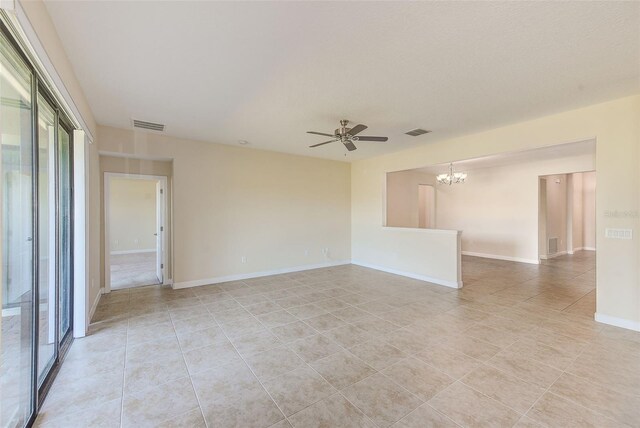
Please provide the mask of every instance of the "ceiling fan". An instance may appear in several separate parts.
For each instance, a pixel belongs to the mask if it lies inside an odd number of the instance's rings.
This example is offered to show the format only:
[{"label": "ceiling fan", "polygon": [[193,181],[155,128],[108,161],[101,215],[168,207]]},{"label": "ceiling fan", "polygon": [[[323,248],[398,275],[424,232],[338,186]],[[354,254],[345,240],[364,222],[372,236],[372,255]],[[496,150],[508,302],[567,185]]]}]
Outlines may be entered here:
[{"label": "ceiling fan", "polygon": [[360,141],[375,141],[384,142],[388,140],[388,137],[366,136],[355,136],[365,130],[367,126],[360,124],[357,125],[352,128],[347,128],[349,121],[347,120],[340,120],[340,128],[336,129],[333,134],[324,133],[312,131],[308,131],[306,133],[331,137],[333,138],[328,141],[309,146],[311,148],[316,147],[338,141],[342,142],[349,152],[358,149],[353,142]]}]

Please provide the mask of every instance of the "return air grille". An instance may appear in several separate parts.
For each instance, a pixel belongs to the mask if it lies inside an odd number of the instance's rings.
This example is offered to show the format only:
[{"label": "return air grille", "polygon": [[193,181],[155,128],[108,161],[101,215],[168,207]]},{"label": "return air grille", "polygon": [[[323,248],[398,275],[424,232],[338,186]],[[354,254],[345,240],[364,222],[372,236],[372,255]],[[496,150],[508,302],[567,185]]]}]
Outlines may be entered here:
[{"label": "return air grille", "polygon": [[132,119],[132,121],[134,128],[138,128],[148,130],[160,132],[163,132],[165,129],[165,125],[163,124],[156,123],[145,121],[140,120]]},{"label": "return air grille", "polygon": [[415,136],[423,135],[431,132],[431,131],[418,128],[416,128],[405,133],[406,135]]}]

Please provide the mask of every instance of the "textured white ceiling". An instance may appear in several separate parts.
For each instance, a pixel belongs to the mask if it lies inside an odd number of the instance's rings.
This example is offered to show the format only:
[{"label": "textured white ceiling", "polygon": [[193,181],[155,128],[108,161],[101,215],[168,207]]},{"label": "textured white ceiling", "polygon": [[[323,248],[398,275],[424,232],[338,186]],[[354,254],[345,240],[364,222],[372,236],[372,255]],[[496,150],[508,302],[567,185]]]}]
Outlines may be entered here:
[{"label": "textured white ceiling", "polygon": [[[360,159],[640,92],[640,2],[175,2],[86,2],[57,1],[46,4],[99,124],[128,128],[132,118],[166,123],[168,135],[226,144],[247,140],[256,148],[343,160]],[[328,132],[336,128],[341,117],[370,126],[364,134],[389,136],[389,143],[359,142],[357,151],[347,154],[343,145],[336,143],[309,150],[306,146],[323,141],[323,137],[304,134],[308,130]],[[426,136],[412,137],[402,134],[418,126],[434,131]]]}]

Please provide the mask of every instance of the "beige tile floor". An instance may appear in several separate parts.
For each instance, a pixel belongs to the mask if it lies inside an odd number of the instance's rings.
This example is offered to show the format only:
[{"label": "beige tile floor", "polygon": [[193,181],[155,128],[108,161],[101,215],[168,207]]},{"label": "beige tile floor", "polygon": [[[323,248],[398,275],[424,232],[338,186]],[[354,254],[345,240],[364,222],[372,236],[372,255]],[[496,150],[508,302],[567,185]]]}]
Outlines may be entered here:
[{"label": "beige tile floor", "polygon": [[344,266],[180,290],[152,287],[118,291],[102,298],[88,337],[74,342],[37,420],[39,426],[82,427],[388,427],[468,426],[473,427],[619,427],[640,425],[640,334],[594,323],[594,255],[585,251],[537,266],[474,258],[464,258],[464,289],[455,290],[355,266]]},{"label": "beige tile floor", "polygon": [[110,277],[112,290],[142,286],[149,285],[154,285],[159,283],[156,273],[156,251],[128,254],[110,255]]}]

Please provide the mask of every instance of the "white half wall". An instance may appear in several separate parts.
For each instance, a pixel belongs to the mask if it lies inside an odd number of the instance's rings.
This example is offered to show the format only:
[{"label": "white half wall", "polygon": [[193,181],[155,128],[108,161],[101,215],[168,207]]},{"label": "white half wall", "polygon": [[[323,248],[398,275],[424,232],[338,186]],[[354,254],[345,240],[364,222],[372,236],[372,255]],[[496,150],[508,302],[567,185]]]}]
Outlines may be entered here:
[{"label": "white half wall", "polygon": [[459,288],[463,287],[461,270],[460,231],[453,230],[384,227],[378,237],[378,241],[376,247],[359,247],[352,263],[358,265],[418,279],[453,288]]}]

